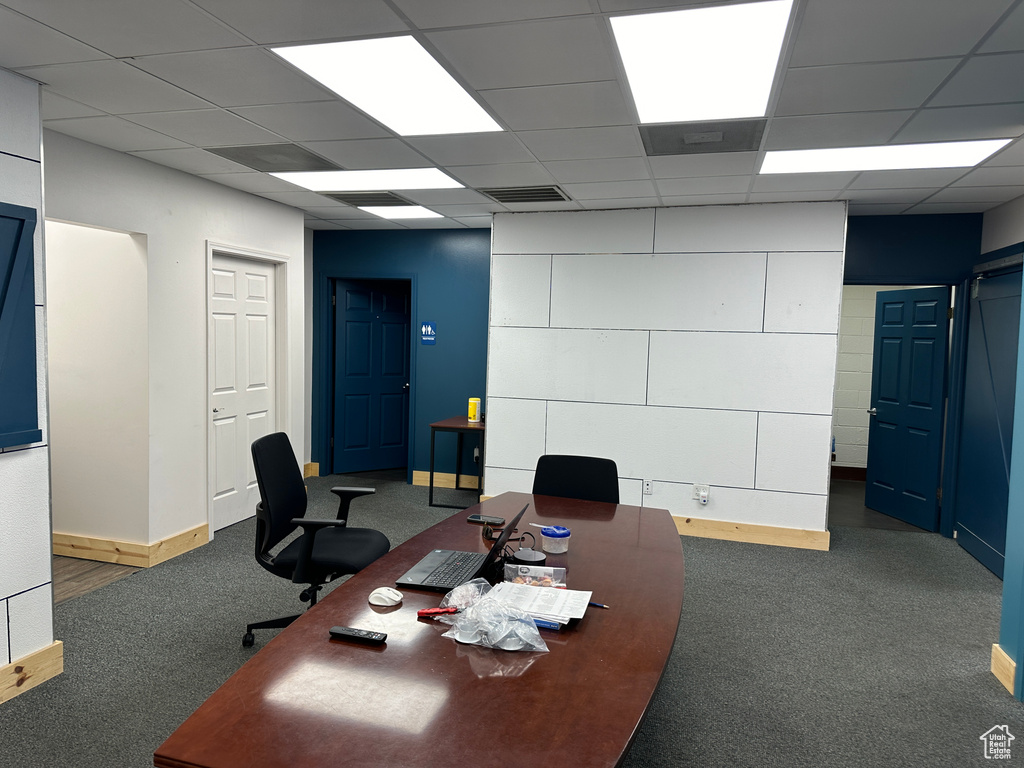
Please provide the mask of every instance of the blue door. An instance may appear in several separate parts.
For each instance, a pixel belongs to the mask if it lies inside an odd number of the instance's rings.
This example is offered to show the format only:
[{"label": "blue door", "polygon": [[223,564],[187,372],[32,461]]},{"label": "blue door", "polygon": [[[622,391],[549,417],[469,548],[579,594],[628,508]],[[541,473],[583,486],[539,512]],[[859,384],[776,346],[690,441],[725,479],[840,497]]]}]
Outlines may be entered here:
[{"label": "blue door", "polygon": [[344,473],[405,467],[408,461],[410,287],[408,281],[396,280],[365,281],[364,280],[335,280],[335,345],[333,451],[332,473]]},{"label": "blue door", "polygon": [[879,292],[876,296],[874,347],[865,506],[930,531],[938,531],[939,511],[938,490],[940,486],[947,359],[949,288],[938,287]]},{"label": "blue door", "polygon": [[1002,577],[1005,546],[1021,293],[1021,273],[1019,269],[1011,273],[982,278],[972,283],[963,407],[957,476],[957,493],[954,505],[954,533],[960,545],[998,576]]}]

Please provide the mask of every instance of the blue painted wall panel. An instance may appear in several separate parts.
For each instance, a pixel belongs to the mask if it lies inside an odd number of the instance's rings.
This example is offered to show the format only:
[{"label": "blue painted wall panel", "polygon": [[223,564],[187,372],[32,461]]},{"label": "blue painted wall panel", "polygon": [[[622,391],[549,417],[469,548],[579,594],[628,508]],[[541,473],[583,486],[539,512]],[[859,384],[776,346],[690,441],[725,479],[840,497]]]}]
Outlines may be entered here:
[{"label": "blue painted wall panel", "polygon": [[[427,471],[429,463],[429,423],[466,413],[468,397],[485,397],[490,249],[490,229],[452,230],[362,231],[316,231],[313,243],[313,324],[314,330],[312,444],[312,460],[324,464],[329,451],[328,405],[331,389],[331,330],[330,283],[333,278],[372,279],[409,279],[412,285],[411,394],[410,411],[411,469]],[[437,472],[455,472],[454,449],[442,443],[444,435],[438,437]],[[437,324],[436,345],[421,345],[417,330],[424,319]],[[468,439],[462,472],[473,473],[472,440]]]},{"label": "blue painted wall panel", "polygon": [[916,285],[931,284],[957,284],[969,277],[973,266],[980,260],[983,214],[950,214],[946,215],[872,216],[852,216],[848,218],[844,278],[846,284]]}]

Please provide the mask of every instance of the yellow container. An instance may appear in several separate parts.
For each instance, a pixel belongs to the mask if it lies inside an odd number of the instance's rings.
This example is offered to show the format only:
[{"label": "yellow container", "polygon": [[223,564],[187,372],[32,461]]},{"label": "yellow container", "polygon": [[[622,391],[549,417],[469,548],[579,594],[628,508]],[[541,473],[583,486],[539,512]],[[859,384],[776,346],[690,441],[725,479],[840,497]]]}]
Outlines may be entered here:
[{"label": "yellow container", "polygon": [[468,405],[468,422],[480,422],[480,406],[481,402],[480,398],[469,398]]}]

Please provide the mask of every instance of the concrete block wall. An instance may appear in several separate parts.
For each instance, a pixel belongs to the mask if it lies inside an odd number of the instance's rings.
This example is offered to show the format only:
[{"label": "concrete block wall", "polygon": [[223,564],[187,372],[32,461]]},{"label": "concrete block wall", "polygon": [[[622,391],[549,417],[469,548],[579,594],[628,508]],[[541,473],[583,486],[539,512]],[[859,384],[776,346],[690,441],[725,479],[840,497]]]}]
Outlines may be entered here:
[{"label": "concrete block wall", "polygon": [[0,668],[53,643],[50,499],[47,414],[45,335],[45,296],[43,276],[41,129],[39,114],[39,88],[37,83],[0,69],[0,202],[37,209],[38,217],[34,238],[37,350],[38,414],[43,440],[39,443],[0,450],[0,632]]},{"label": "concrete block wall", "polygon": [[[536,459],[544,453],[576,453],[611,457],[618,464],[622,503],[668,508],[674,515],[824,531],[845,235],[845,206],[839,203],[790,204],[495,215],[493,228],[488,353],[486,495],[512,490],[530,491]],[[690,499],[694,483],[712,485],[710,503],[705,507]],[[653,480],[653,495],[643,495],[643,480]]]}]

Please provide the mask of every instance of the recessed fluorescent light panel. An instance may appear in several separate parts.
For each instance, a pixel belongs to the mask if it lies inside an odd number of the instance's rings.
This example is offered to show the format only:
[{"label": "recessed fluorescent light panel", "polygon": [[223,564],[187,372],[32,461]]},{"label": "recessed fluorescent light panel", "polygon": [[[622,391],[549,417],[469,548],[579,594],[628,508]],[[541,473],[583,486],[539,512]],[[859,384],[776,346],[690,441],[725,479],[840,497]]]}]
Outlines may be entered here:
[{"label": "recessed fluorescent light panel", "polygon": [[389,169],[313,172],[283,172],[270,174],[280,179],[315,192],[387,191],[399,190],[463,188],[463,185],[436,168],[418,168],[414,169]]},{"label": "recessed fluorescent light panel", "polygon": [[442,215],[421,206],[360,206],[359,209],[368,213],[387,219],[417,219],[442,218]]},{"label": "recessed fluorescent light panel", "polygon": [[891,170],[902,170],[975,166],[1009,143],[1011,139],[989,140],[822,149],[779,151],[767,151],[759,173],[764,174]]},{"label": "recessed fluorescent light panel", "polygon": [[610,21],[641,123],[703,121],[761,117],[765,114],[790,15],[792,0],[768,1],[616,17]]},{"label": "recessed fluorescent light panel", "polygon": [[411,35],[354,41],[274,48],[274,52],[337,94],[402,136],[502,131],[502,129],[432,56]]}]

